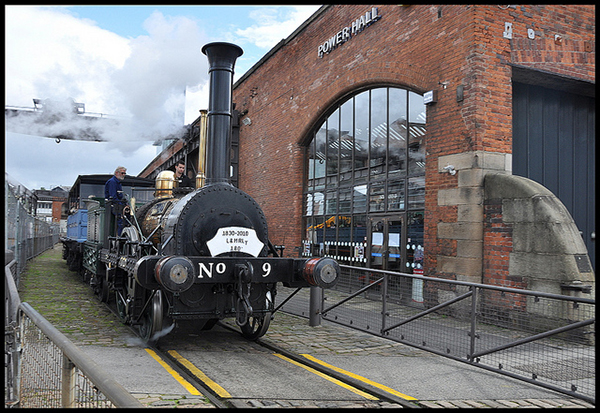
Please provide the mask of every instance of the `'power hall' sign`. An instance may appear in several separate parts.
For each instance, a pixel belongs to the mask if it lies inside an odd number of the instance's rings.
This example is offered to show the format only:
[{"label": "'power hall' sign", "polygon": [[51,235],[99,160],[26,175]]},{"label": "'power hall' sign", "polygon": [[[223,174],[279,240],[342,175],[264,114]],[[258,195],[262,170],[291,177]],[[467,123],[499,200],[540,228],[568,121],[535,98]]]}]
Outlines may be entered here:
[{"label": "'power hall' sign", "polygon": [[343,28],[330,38],[320,45],[318,47],[318,57],[322,58],[324,54],[329,53],[337,47],[337,46],[342,44],[349,40],[352,36],[357,34],[381,18],[376,7],[374,7],[347,26]]}]

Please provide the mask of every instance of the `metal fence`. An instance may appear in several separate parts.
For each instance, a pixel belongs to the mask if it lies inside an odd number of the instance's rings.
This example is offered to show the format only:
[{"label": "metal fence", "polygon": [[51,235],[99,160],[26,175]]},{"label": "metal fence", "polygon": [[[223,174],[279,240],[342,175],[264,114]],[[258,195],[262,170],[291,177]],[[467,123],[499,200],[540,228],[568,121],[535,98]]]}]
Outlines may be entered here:
[{"label": "metal fence", "polygon": [[5,407],[36,408],[72,407],[79,408],[126,407],[139,408],[144,406],[76,346],[54,327],[27,303],[20,303],[12,269],[16,268],[15,260],[5,267]]},{"label": "metal fence", "polygon": [[28,261],[56,244],[59,239],[58,225],[54,225],[30,215],[5,180],[5,392],[5,406],[26,408],[79,407],[128,407],[139,408],[144,406],[111,377],[106,374],[86,355],[28,304],[19,302],[18,287],[20,276]]},{"label": "metal fence", "polygon": [[28,213],[22,202],[13,191],[13,189],[5,179],[5,248],[9,250],[13,251],[17,266],[16,275],[20,274],[24,268],[27,261],[50,248],[59,241],[59,225],[50,223],[36,217]]},{"label": "metal fence", "polygon": [[290,299],[282,307],[284,311],[310,317],[318,310],[324,319],[428,351],[595,403],[595,299],[581,297],[582,291],[573,291],[573,296],[560,295],[509,288],[347,266],[342,265],[342,278],[334,290],[318,290],[324,297],[312,300],[307,290],[281,289],[278,294],[283,300]]}]

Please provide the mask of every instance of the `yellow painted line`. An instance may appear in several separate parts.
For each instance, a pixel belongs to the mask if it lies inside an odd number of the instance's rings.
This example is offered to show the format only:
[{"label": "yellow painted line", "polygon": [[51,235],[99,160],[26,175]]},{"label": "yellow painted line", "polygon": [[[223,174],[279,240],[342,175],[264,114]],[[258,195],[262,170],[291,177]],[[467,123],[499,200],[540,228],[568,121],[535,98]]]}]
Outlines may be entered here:
[{"label": "yellow painted line", "polygon": [[378,398],[360,390],[341,381],[330,376],[320,372],[308,366],[291,359],[281,354],[274,353],[274,355],[282,359],[307,370],[312,373],[317,375],[331,382],[349,390],[367,399],[372,400],[379,400]]},{"label": "yellow painted line", "polygon": [[144,348],[158,363],[178,381],[185,389],[187,389],[190,394],[195,395],[201,395],[201,393],[178,373],[174,370],[165,362],[152,350],[148,348]]},{"label": "yellow painted line", "polygon": [[176,359],[180,363],[186,367],[191,373],[199,379],[206,385],[212,389],[219,397],[224,398],[231,398],[232,396],[222,387],[211,379],[203,372],[182,356],[175,350],[171,350],[167,352]]},{"label": "yellow painted line", "polygon": [[308,354],[302,354],[302,356],[310,360],[326,367],[335,371],[343,374],[373,386],[394,395],[407,400],[419,400],[411,396],[406,395],[386,386],[370,380],[366,378],[361,376],[342,369],[327,363],[312,356]]}]

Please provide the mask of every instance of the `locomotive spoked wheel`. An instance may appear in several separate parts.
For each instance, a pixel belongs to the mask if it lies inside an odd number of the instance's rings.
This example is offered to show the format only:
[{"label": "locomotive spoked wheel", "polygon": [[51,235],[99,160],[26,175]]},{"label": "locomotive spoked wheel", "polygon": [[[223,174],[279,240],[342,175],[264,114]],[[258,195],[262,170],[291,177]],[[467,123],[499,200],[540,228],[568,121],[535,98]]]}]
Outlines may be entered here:
[{"label": "locomotive spoked wheel", "polygon": [[127,307],[125,301],[124,303],[125,296],[124,296],[122,291],[121,291],[116,290],[115,294],[117,313],[119,317],[122,322],[126,322],[127,320]]},{"label": "locomotive spoked wheel", "polygon": [[162,330],[163,320],[163,305],[162,294],[160,290],[156,290],[153,295],[150,302],[142,316],[142,323],[139,328],[141,338],[147,342],[153,342],[158,339],[153,336]]}]

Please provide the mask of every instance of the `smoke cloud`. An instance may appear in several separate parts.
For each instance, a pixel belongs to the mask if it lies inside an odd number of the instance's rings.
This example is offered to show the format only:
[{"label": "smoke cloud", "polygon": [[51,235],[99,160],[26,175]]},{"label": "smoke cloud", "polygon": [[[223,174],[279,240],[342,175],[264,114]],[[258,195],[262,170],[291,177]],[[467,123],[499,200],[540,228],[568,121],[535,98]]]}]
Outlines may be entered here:
[{"label": "smoke cloud", "polygon": [[[196,90],[208,81],[206,57],[201,53],[201,47],[208,41],[195,22],[185,17],[169,18],[158,12],[153,13],[143,25],[148,34],[127,40],[94,26],[92,22],[74,17],[59,8],[43,9],[24,7],[13,7],[7,20],[7,32],[13,37],[7,43],[6,61],[7,73],[7,99],[18,100],[6,104],[30,107],[33,98],[39,99],[45,104],[36,112],[26,112],[17,116],[5,116],[6,131],[41,136],[60,136],[77,139],[110,141],[123,152],[130,152],[143,143],[178,137],[182,134],[185,121],[186,89]],[[85,103],[85,115],[74,113],[72,102]],[[25,74],[17,68],[27,67]]]}]

